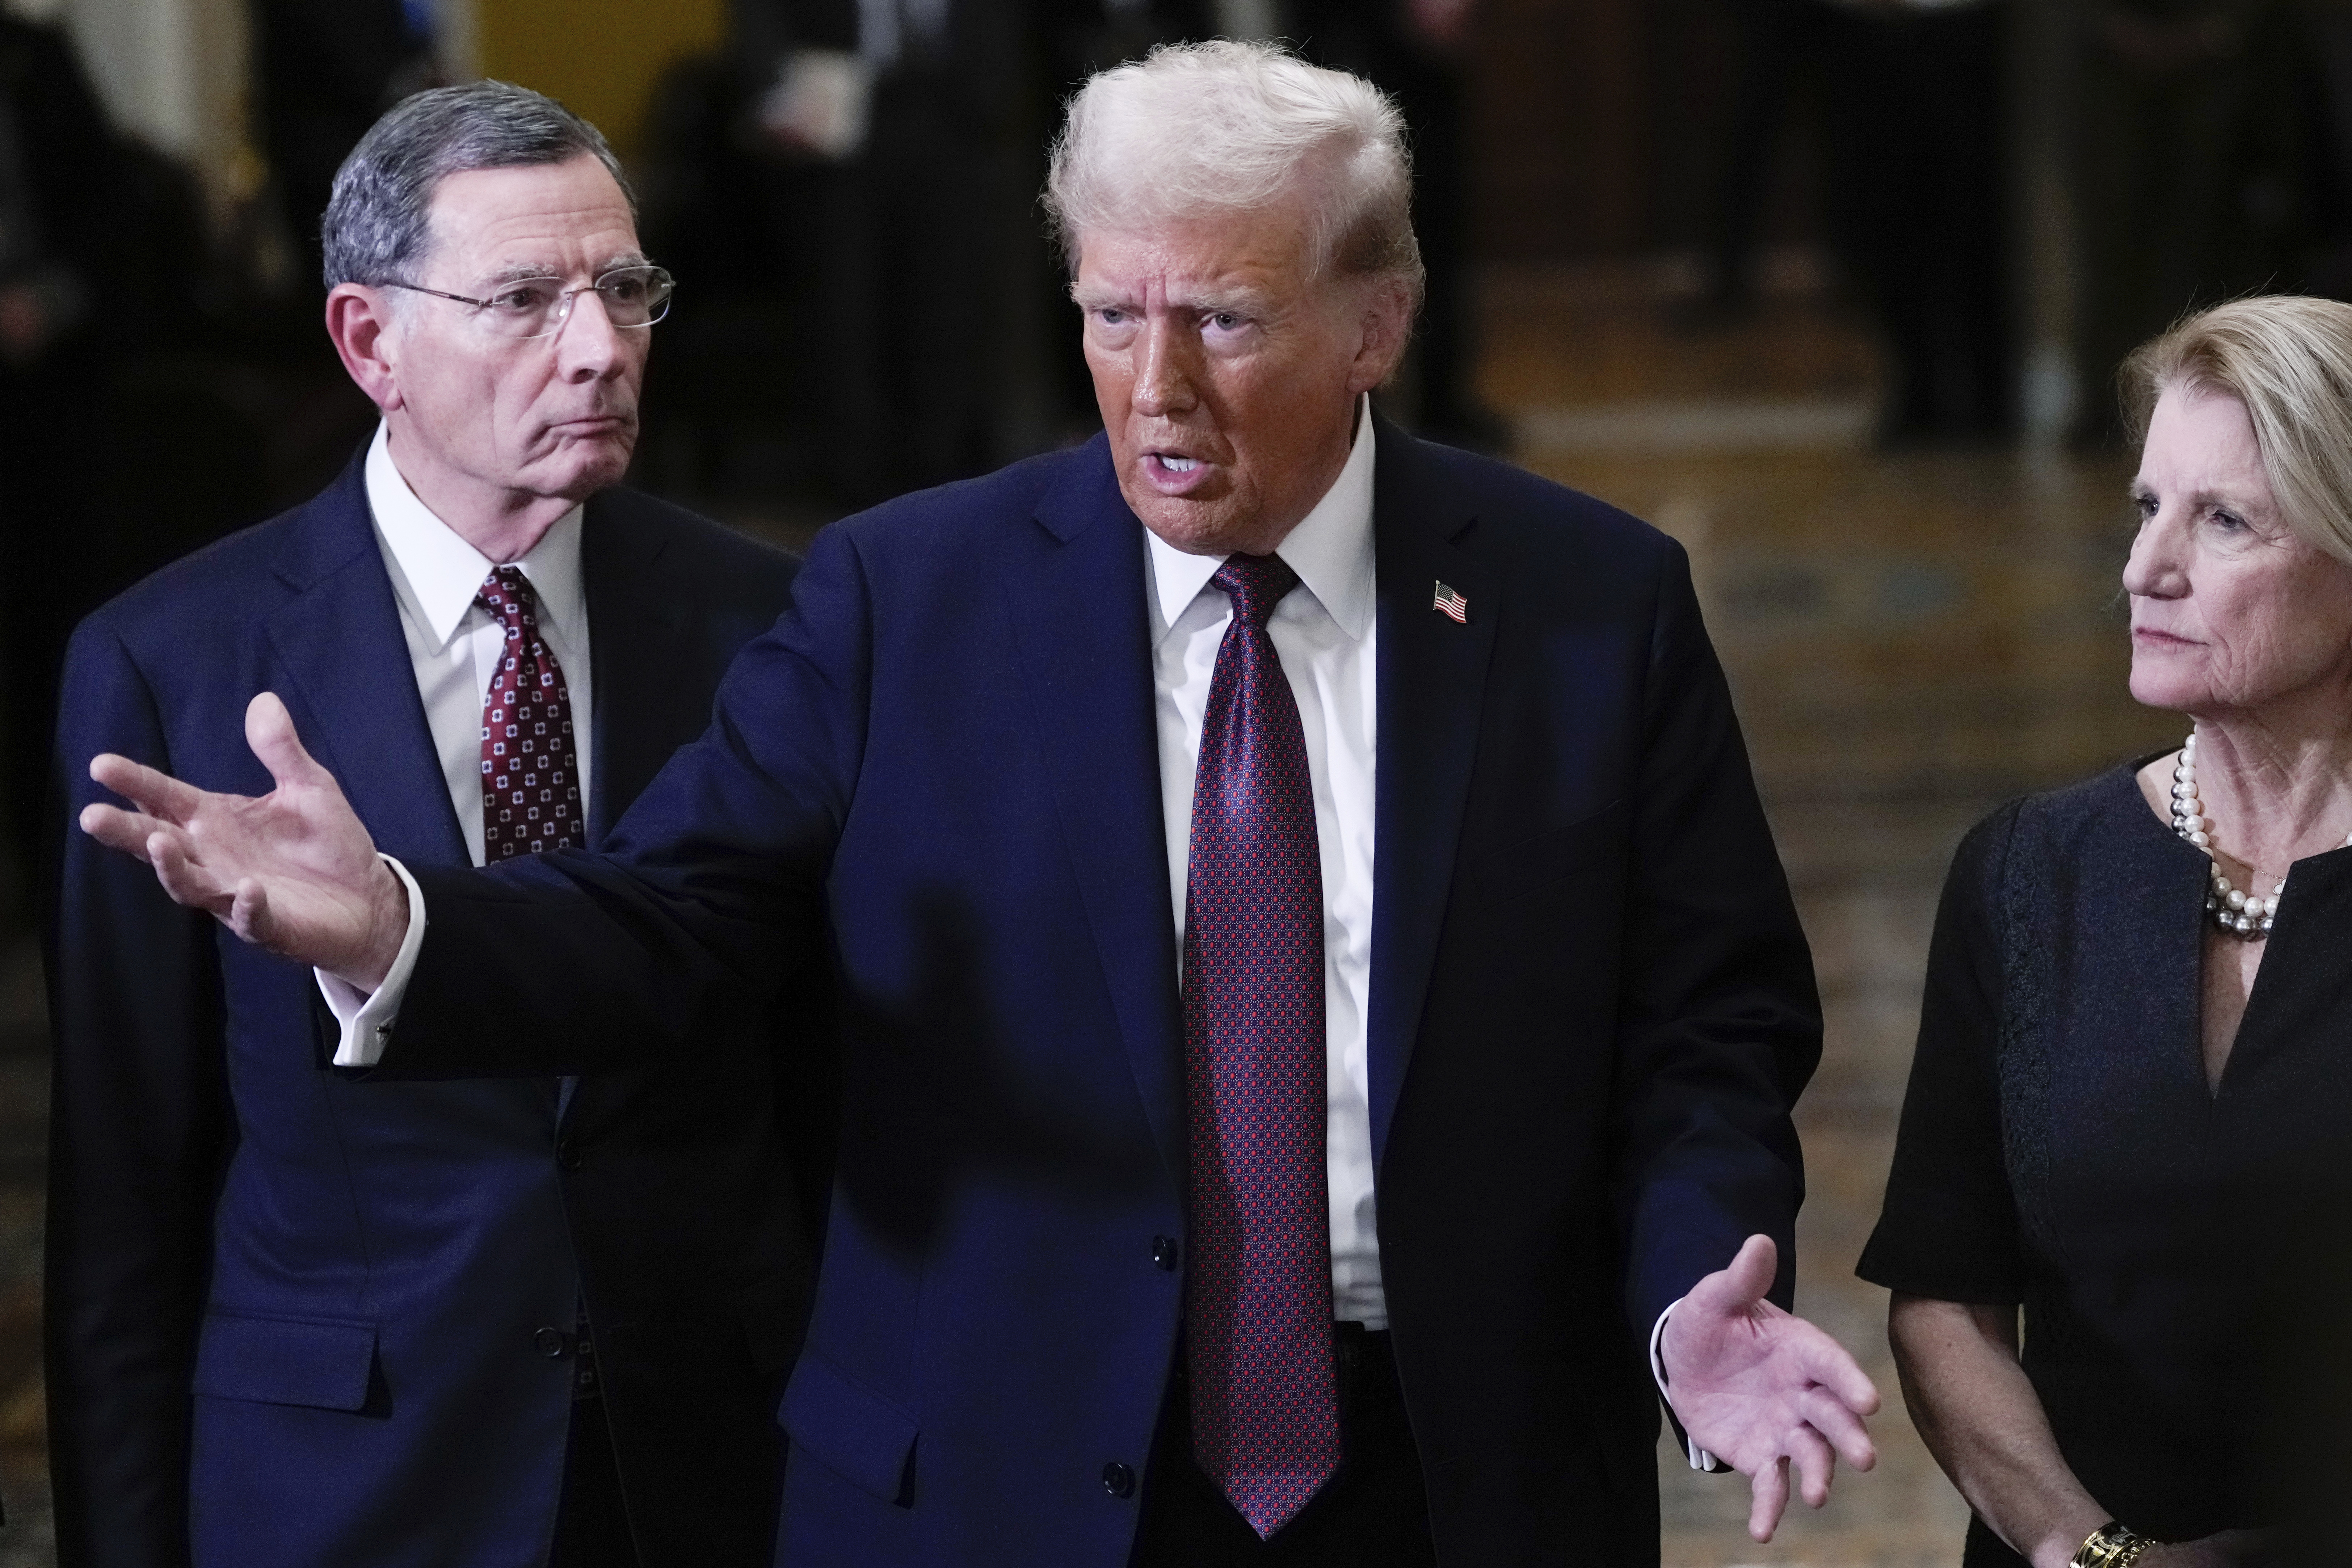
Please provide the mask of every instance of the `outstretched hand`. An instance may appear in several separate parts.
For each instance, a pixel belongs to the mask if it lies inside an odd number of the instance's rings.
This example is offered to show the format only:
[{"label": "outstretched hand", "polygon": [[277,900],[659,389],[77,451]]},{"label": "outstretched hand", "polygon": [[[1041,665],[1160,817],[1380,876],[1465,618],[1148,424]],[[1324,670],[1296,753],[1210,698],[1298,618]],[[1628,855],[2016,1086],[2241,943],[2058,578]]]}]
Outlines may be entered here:
[{"label": "outstretched hand", "polygon": [[1661,1345],[1668,1399],[1692,1440],[1751,1479],[1750,1536],[1769,1542],[1788,1502],[1790,1462],[1799,1469],[1801,1496],[1815,1509],[1826,1502],[1839,1454],[1860,1470],[1873,1467],[1876,1456],[1863,1420],[1880,1407],[1878,1392],[1853,1358],[1830,1335],[1765,1300],[1777,1268],[1777,1249],[1768,1236],[1751,1236],[1727,1268],[1704,1278],[1673,1310]]},{"label": "outstretched hand", "polygon": [[117,754],[100,754],[90,764],[91,778],[132,804],[133,810],[93,803],[79,817],[81,828],[105,845],[145,861],[175,902],[209,912],[247,942],[332,973],[365,992],[377,987],[397,956],[409,918],[401,880],[376,856],[373,842],[333,777],[303,749],[284,704],[273,692],[256,695],[246,714],[247,741],[277,785],[259,798],[206,792]]}]

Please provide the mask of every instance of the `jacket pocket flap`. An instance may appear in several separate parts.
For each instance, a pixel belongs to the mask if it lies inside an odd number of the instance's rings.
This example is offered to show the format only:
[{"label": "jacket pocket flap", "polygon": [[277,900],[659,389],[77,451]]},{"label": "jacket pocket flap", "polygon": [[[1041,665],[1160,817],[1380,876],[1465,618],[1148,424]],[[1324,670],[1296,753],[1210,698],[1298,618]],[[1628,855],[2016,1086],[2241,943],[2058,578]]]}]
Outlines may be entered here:
[{"label": "jacket pocket flap", "polygon": [[366,1405],[374,1359],[377,1332],[373,1325],[344,1321],[268,1319],[216,1313],[208,1316],[203,1328],[194,1376],[194,1392],[198,1395],[357,1412]]},{"label": "jacket pocket flap", "polygon": [[903,1501],[919,1427],[913,1416],[856,1384],[822,1355],[804,1349],[788,1384],[778,1419],[794,1443],[849,1481],[880,1500],[896,1504]]}]

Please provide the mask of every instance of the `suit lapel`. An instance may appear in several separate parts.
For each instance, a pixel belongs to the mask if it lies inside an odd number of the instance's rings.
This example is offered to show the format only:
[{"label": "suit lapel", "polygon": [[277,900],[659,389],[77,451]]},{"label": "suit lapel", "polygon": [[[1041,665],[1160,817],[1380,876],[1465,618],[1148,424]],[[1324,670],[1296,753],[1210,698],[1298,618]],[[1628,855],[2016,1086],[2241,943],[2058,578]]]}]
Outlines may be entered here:
[{"label": "suit lapel", "polygon": [[1171,1175],[1181,1184],[1186,1167],[1175,947],[1161,813],[1142,528],[1118,493],[1105,444],[1100,437],[1075,457],[1006,561],[1003,577],[1022,675],[1041,740],[1069,864],[1077,880],[1143,1106]]},{"label": "suit lapel", "polygon": [[[1441,499],[1420,444],[1384,420],[1379,423],[1374,516],[1378,631],[1374,906],[1368,1032],[1371,1131],[1376,1170],[1384,1151],[1415,1042],[1452,884],[1466,795],[1476,751],[1482,695],[1504,596],[1500,574],[1477,560],[1474,515]],[[1440,581],[1468,600],[1466,626],[1433,608]]]},{"label": "suit lapel", "polygon": [[705,715],[679,715],[680,698],[672,650],[685,626],[687,595],[664,591],[659,576],[664,539],[631,523],[606,495],[588,501],[583,523],[583,569],[592,654],[594,753],[588,826],[588,843],[598,845],[667,760],[679,738],[693,733]]},{"label": "suit lapel", "polygon": [[275,566],[294,596],[268,618],[268,632],[297,706],[298,731],[313,756],[334,773],[381,849],[404,860],[439,866],[464,866],[468,858],[425,714],[390,579],[383,562],[365,497],[362,454],[312,506]]}]

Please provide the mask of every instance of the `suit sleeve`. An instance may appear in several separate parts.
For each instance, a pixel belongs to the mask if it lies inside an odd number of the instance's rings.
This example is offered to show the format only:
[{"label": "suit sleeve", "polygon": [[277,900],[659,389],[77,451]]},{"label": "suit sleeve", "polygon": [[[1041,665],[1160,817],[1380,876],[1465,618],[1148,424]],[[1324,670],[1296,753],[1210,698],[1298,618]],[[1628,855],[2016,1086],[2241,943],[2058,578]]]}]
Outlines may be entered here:
[{"label": "suit sleeve", "polygon": [[1702,626],[1684,554],[1677,546],[1661,580],[1644,694],[1643,751],[1634,796],[1615,1095],[1613,1194],[1625,1241],[1628,1320],[1644,1329],[1704,1276],[1726,1266],[1749,1234],[1769,1234],[1780,1247],[1780,1268],[1772,1296],[1785,1308],[1793,1298],[1793,1221],[1803,1194],[1802,1162],[1790,1110],[1819,1059],[1822,1026],[1811,958],[1756,790],[1725,678]]},{"label": "suit sleeve", "polygon": [[[622,820],[605,854],[566,853],[510,862],[496,872],[414,869],[427,911],[426,931],[376,1077],[430,1078],[583,1073],[630,1068],[690,1047],[714,1000],[744,984],[769,994],[824,959],[824,882],[850,805],[865,741],[871,636],[866,587],[854,544],[839,527],[822,536],[795,581],[793,611],[739,655],[721,685],[711,728],[672,759]],[[502,1026],[508,1016],[534,1019],[528,1031]]]},{"label": "suit sleeve", "polygon": [[[58,1562],[67,1568],[163,1568],[189,1562],[187,1486],[194,1352],[206,1292],[214,1194],[230,1143],[218,956],[210,920],[172,904],[145,867],[68,827],[47,931],[53,1065],[46,1268],[46,1329],[49,1454],[55,1488]],[[58,751],[72,812],[98,795],[85,770],[89,756],[110,750],[168,771],[172,765],[152,690],[116,635],[94,619],[79,630],[68,653]]]}]

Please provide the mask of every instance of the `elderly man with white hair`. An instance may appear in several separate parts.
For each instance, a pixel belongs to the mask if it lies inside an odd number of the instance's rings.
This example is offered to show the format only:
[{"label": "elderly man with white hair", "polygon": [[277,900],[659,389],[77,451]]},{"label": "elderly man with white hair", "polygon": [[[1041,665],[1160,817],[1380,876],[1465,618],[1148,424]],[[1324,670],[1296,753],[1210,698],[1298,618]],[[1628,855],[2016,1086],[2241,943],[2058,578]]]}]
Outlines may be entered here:
[{"label": "elderly man with white hair", "polygon": [[1093,79],[1073,103],[1050,175],[1106,430],[1086,447],[888,504],[828,530],[797,581],[794,610],[736,661],[709,733],[669,764],[600,854],[552,853],[494,876],[382,860],[274,701],[256,700],[247,731],[278,787],[258,802],[204,793],[112,757],[92,771],[134,809],[92,806],[83,824],[245,937],[349,984],[339,1068],[376,1078],[589,1070],[686,1052],[714,980],[830,963],[841,986],[847,1103],[814,1324],[779,1413],[792,1442],[780,1557],[794,1566],[1654,1563],[1657,1386],[1705,1462],[1753,1476],[1755,1534],[1769,1538],[1791,1482],[1818,1505],[1838,1457],[1867,1467],[1871,1384],[1831,1340],[1783,1310],[1801,1163],[1789,1113],[1820,1047],[1811,965],[1677,546],[1630,517],[1513,469],[1409,438],[1368,406],[1404,349],[1421,280],[1398,117],[1368,85],[1266,47],[1219,43],[1169,48]]}]

